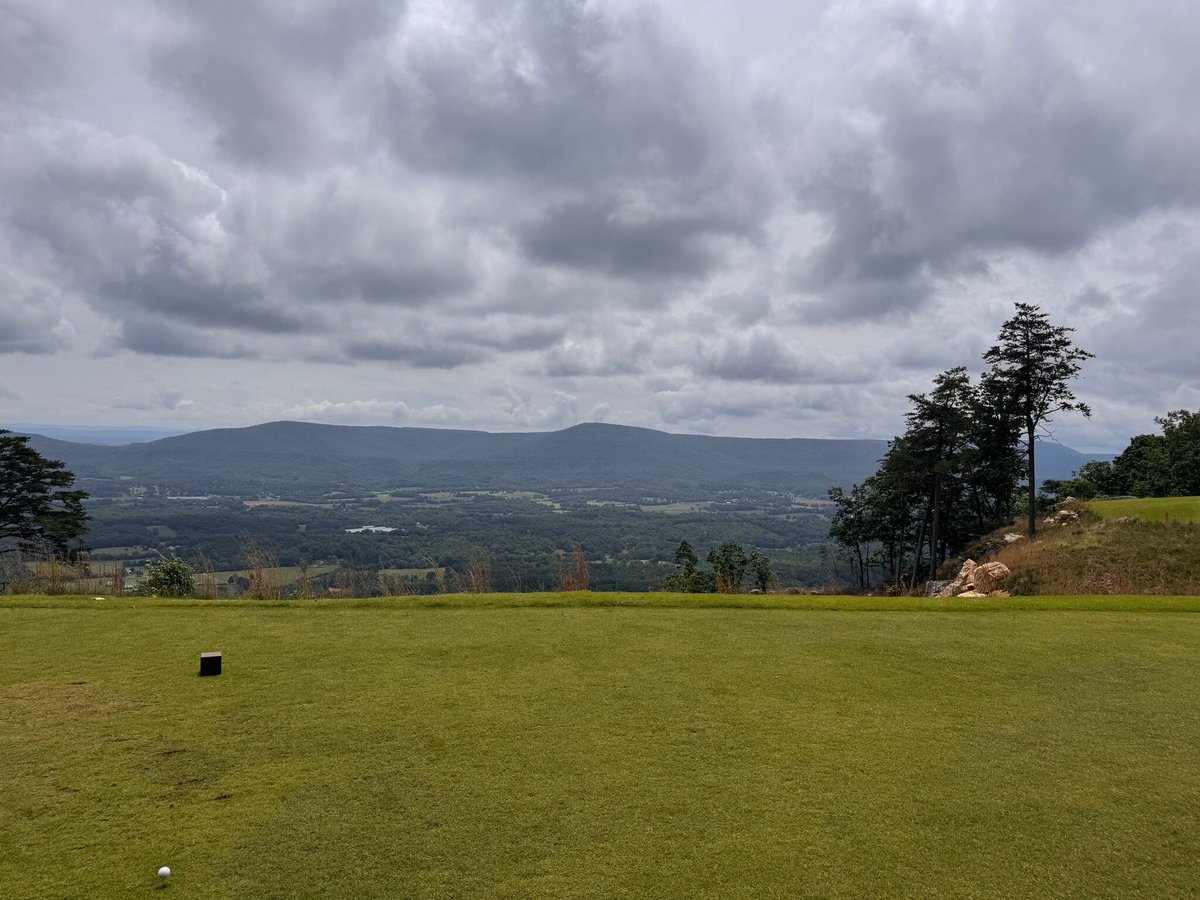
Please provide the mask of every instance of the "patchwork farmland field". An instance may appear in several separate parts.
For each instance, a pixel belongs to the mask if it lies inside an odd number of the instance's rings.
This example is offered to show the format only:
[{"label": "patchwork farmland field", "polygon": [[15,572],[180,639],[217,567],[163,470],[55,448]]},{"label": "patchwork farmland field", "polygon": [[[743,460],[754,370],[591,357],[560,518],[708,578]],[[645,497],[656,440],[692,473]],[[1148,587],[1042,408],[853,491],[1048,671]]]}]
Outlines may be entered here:
[{"label": "patchwork farmland field", "polygon": [[[169,864],[174,896],[544,897],[1182,896],[1200,893],[1200,615],[1198,598],[1018,598],[982,601],[584,594],[270,603],[26,597],[0,599],[0,895],[107,897],[154,889],[157,867]],[[224,675],[197,678],[199,652],[222,650]]]}]

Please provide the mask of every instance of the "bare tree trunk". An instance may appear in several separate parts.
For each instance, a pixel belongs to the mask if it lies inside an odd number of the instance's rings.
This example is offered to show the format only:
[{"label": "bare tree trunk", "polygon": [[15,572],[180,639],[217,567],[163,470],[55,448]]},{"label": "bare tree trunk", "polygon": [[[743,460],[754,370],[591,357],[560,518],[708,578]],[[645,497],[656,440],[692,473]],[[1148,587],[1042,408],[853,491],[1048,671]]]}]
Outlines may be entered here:
[{"label": "bare tree trunk", "polygon": [[926,526],[930,516],[932,503],[930,502],[927,506],[919,527],[915,548],[915,557],[913,567],[912,582],[909,589],[915,589],[915,580],[921,570],[922,558],[925,538]]},{"label": "bare tree trunk", "polygon": [[932,516],[930,540],[930,563],[929,576],[930,580],[935,579],[939,562],[937,549],[941,500],[940,493],[941,479],[935,475],[934,480],[934,488],[932,500]]},{"label": "bare tree trunk", "polygon": [[1027,460],[1028,522],[1028,534],[1031,539],[1036,536],[1036,489],[1035,466],[1035,427],[1032,422],[1027,422],[1027,437],[1028,445]]}]

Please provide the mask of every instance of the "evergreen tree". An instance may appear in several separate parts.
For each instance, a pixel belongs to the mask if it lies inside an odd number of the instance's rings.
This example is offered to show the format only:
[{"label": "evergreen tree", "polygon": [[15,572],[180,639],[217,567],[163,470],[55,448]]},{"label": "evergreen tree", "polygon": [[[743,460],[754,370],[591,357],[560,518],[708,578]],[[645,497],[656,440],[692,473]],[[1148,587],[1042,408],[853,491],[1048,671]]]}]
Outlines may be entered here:
[{"label": "evergreen tree", "polygon": [[927,525],[929,545],[929,578],[934,577],[937,568],[945,559],[948,546],[957,543],[960,529],[956,521],[963,492],[968,450],[973,430],[972,409],[974,397],[969,377],[962,366],[937,375],[933,390],[926,394],[908,396],[914,407],[907,416],[908,429],[904,437],[904,447],[923,475],[923,490],[926,512],[921,524]]},{"label": "evergreen tree", "polygon": [[863,590],[868,586],[872,543],[876,537],[873,520],[873,505],[868,486],[864,484],[853,486],[848,495],[842,487],[832,487],[828,493],[829,499],[835,504],[836,510],[831,520],[830,535],[839,545],[852,566],[858,587]]},{"label": "evergreen tree", "polygon": [[1023,461],[1018,449],[1021,429],[1021,423],[1016,406],[1002,382],[992,372],[985,372],[975,390],[972,410],[974,451],[968,461],[970,502],[975,516],[975,532],[982,534],[1012,520],[1014,491],[1022,473]]},{"label": "evergreen tree", "polygon": [[877,472],[848,494],[837,487],[829,495],[837,506],[830,533],[852,565],[860,588],[869,586],[872,569],[883,568],[891,585],[913,587],[921,577],[933,577],[946,558],[970,540],[1011,518],[1012,497],[1022,464],[1016,446],[1020,427],[1004,389],[994,378],[986,376],[976,388],[963,367],[955,368],[937,376],[929,393],[909,395],[912,407],[906,418],[906,432],[892,440]]},{"label": "evergreen tree", "polygon": [[46,556],[55,555],[70,557],[84,548],[79,540],[87,531],[83,501],[88,494],[70,489],[75,477],[61,462],[47,459],[28,445],[29,438],[0,429],[0,553],[16,551]]},{"label": "evergreen tree", "polygon": [[[972,539],[1012,519],[1014,493],[1024,464],[1032,504],[1035,481],[1035,434],[1057,412],[1073,410],[1091,414],[1074,396],[1068,384],[1089,354],[1072,346],[1068,329],[1052,326],[1037,307],[1018,303],[1017,313],[1001,330],[999,343],[984,356],[993,365],[975,387],[963,366],[938,374],[930,392],[908,396],[913,406],[906,416],[906,432],[892,440],[877,472],[848,493],[837,487],[828,494],[837,506],[829,532],[851,562],[860,588],[869,586],[872,568],[885,566],[892,585],[913,587],[922,575],[933,578],[942,562]],[[1024,460],[1018,449],[1023,433],[1026,445]]]},{"label": "evergreen tree", "polygon": [[675,562],[677,567],[680,571],[684,578],[689,579],[696,573],[698,563],[698,559],[688,541],[684,540],[680,544],[675,553]]},{"label": "evergreen tree", "polygon": [[676,571],[667,576],[662,587],[664,591],[688,593],[711,593],[716,589],[713,574],[698,570],[699,561],[689,542],[684,539],[675,552]]},{"label": "evergreen tree", "polygon": [[1036,436],[1039,429],[1045,427],[1056,413],[1074,411],[1090,417],[1090,407],[1076,399],[1070,386],[1081,370],[1081,363],[1093,355],[1074,346],[1069,335],[1074,329],[1052,325],[1047,315],[1034,305],[1017,302],[1015,315],[1002,325],[997,344],[984,353],[984,360],[992,366],[991,374],[1006,390],[1022,423],[1025,443],[1027,488],[1029,512],[1028,529],[1032,537],[1036,532]]}]

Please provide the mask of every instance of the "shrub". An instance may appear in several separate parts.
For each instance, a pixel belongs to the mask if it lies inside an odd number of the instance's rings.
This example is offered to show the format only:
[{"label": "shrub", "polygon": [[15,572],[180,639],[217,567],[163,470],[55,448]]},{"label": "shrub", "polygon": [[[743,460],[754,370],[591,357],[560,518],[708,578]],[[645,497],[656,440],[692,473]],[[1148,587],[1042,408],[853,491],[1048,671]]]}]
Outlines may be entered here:
[{"label": "shrub", "polygon": [[192,567],[173,556],[160,562],[147,564],[145,577],[140,585],[139,592],[144,594],[169,597],[186,597],[195,593]]},{"label": "shrub", "polygon": [[681,571],[677,571],[667,576],[662,585],[662,590],[667,592],[686,593],[712,593],[716,591],[716,582],[712,573],[700,571],[695,571],[689,574]]}]

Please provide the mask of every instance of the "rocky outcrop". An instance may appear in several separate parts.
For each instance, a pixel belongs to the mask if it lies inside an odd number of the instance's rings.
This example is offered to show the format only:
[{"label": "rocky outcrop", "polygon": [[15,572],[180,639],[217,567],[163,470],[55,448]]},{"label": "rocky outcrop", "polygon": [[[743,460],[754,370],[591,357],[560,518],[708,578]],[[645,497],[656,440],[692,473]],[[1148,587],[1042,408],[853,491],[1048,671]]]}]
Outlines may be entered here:
[{"label": "rocky outcrop", "polygon": [[973,574],[978,565],[972,560],[968,559],[963,564],[956,578],[940,592],[938,596],[943,597],[957,596],[973,587]]},{"label": "rocky outcrop", "polygon": [[978,565],[972,560],[966,560],[955,579],[945,586],[936,595],[940,597],[965,597],[1008,596],[1004,589],[1011,577],[1011,572],[1007,566],[998,562],[991,562]]},{"label": "rocky outcrop", "polygon": [[1005,564],[998,562],[989,562],[977,567],[974,571],[974,589],[984,594],[991,594],[1004,589],[1011,577],[1011,571]]},{"label": "rocky outcrop", "polygon": [[1068,524],[1077,521],[1080,515],[1078,511],[1071,509],[1061,509],[1042,520],[1043,525],[1047,527],[1051,527]]}]

